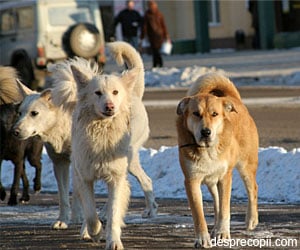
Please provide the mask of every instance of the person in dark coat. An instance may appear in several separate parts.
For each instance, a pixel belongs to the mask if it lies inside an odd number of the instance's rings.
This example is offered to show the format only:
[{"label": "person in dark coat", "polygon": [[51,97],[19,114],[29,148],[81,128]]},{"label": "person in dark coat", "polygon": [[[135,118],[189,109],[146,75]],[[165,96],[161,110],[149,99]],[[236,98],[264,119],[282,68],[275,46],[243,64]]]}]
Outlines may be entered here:
[{"label": "person in dark coat", "polygon": [[122,24],[121,25],[123,40],[129,43],[138,50],[138,31],[142,24],[142,17],[138,11],[134,10],[134,5],[135,7],[134,1],[130,0],[126,2],[127,8],[121,11],[116,17],[114,21],[114,25],[115,27],[120,23]]},{"label": "person in dark coat", "polygon": [[150,44],[151,49],[153,58],[153,67],[162,67],[163,65],[163,61],[160,53],[160,49],[162,45],[165,40],[169,40],[169,36],[167,30],[165,22],[163,15],[159,10],[156,2],[154,1],[148,1],[148,8],[146,12],[145,12],[143,25],[141,35],[141,39],[147,38]]}]

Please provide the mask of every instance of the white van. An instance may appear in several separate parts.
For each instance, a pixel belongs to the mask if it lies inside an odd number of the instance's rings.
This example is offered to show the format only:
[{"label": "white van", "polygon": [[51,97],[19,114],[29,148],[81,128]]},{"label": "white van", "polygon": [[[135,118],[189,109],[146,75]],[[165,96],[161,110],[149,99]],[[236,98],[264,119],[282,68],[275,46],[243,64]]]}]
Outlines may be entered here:
[{"label": "white van", "polygon": [[[0,65],[12,65],[18,69],[24,82],[30,86],[30,75],[34,73],[32,77],[36,80],[32,87],[42,87],[44,75],[40,74],[38,70],[46,68],[47,64],[55,62],[69,57],[76,56],[95,59],[99,64],[105,64],[104,39],[104,35],[98,2],[93,0],[15,0],[11,1],[1,2],[0,7]],[[31,65],[27,62],[31,60]]]}]

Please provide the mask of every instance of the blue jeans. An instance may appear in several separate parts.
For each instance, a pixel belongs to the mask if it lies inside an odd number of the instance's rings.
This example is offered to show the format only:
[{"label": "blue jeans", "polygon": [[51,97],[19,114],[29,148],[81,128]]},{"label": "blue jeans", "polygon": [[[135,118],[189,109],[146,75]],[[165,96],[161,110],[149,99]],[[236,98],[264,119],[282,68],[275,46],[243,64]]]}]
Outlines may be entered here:
[{"label": "blue jeans", "polygon": [[131,37],[127,37],[123,36],[123,40],[126,42],[127,42],[132,45],[135,49],[138,49],[138,37],[136,36]]}]

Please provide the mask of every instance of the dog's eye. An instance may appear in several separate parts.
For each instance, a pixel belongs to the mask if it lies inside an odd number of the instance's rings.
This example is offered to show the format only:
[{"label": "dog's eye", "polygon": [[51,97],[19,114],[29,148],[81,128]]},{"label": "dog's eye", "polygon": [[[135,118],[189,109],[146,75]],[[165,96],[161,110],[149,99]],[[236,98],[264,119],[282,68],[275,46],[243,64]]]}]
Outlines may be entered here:
[{"label": "dog's eye", "polygon": [[31,111],[30,115],[31,113],[31,117],[32,115],[34,117],[38,115],[38,112],[36,111]]},{"label": "dog's eye", "polygon": [[217,112],[213,112],[212,115],[214,117],[218,116],[218,113]]},{"label": "dog's eye", "polygon": [[193,112],[193,115],[197,117],[201,117],[200,113],[198,111],[194,111],[196,112]]},{"label": "dog's eye", "polygon": [[113,95],[117,95],[118,94],[118,90],[114,90],[113,93]]},{"label": "dog's eye", "polygon": [[102,97],[102,92],[100,91],[95,91],[95,94],[100,97],[101,95]]}]

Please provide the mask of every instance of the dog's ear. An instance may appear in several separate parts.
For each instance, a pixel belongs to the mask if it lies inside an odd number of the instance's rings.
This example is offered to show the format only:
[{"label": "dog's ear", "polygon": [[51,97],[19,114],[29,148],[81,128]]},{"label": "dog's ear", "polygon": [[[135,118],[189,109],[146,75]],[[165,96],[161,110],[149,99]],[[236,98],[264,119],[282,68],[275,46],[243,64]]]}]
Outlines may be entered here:
[{"label": "dog's ear", "polygon": [[16,79],[17,84],[19,88],[21,94],[24,99],[27,95],[29,95],[35,93],[35,91],[33,91],[27,87],[18,79]]},{"label": "dog's ear", "polygon": [[225,101],[224,103],[224,107],[225,111],[230,112],[234,112],[238,113],[234,106],[232,102],[228,101]]},{"label": "dog's ear", "polygon": [[79,70],[73,65],[70,66],[70,67],[73,74],[74,78],[76,82],[79,87],[83,86],[83,87],[87,85],[88,84],[90,80],[87,75],[86,75]]},{"label": "dog's ear", "polygon": [[47,101],[47,102],[51,102],[52,98],[52,93],[51,89],[48,89],[44,90],[42,93],[41,91],[40,97]]},{"label": "dog's ear", "polygon": [[182,99],[179,103],[177,107],[177,110],[176,111],[177,115],[183,115],[187,105],[189,103],[190,99],[190,97],[186,97]]},{"label": "dog's ear", "polygon": [[135,84],[139,84],[135,82],[139,79],[138,76],[140,73],[141,75],[141,69],[137,68],[132,68],[134,69],[130,70],[123,74],[121,78],[124,83],[125,83],[128,88],[132,90],[134,88]]}]

